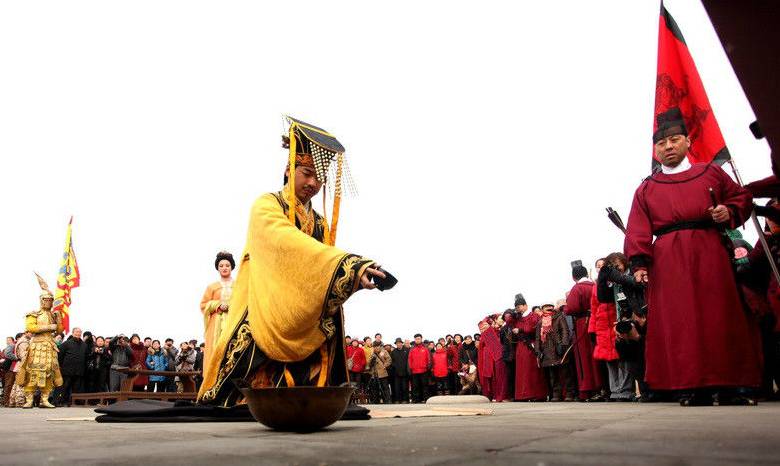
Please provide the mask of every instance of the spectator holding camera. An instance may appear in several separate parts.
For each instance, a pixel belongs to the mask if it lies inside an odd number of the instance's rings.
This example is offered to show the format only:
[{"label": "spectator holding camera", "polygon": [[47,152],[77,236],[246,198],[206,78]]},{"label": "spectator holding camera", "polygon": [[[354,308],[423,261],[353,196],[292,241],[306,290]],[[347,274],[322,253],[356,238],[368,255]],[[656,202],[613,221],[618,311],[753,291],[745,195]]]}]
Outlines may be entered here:
[{"label": "spectator holding camera", "polygon": [[385,405],[391,402],[390,394],[389,375],[387,369],[391,366],[392,362],[390,355],[384,349],[381,339],[376,339],[371,346],[372,350],[370,358],[368,362],[369,372],[371,376],[371,385],[373,388],[370,400],[375,403],[378,402],[380,398]]},{"label": "spectator holding camera", "polygon": [[112,360],[110,368],[110,391],[119,391],[122,382],[127,378],[127,374],[116,370],[129,368],[133,357],[133,352],[125,335],[121,334],[111,339],[109,346]]},{"label": "spectator holding camera", "polygon": [[95,338],[94,343],[91,347],[90,353],[87,357],[87,363],[85,376],[86,388],[86,392],[90,393],[97,392],[103,392],[108,390],[109,371],[112,362],[103,337],[99,336]]},{"label": "spectator holding camera", "polygon": [[[617,252],[607,255],[597,277],[598,307],[592,317],[596,338],[595,359],[605,361],[609,377],[610,399],[617,401],[634,401],[635,397],[634,389],[636,369],[632,370],[632,366],[639,366],[640,362],[628,357],[621,358],[617,350],[618,338],[625,340],[619,343],[626,345],[638,345],[638,338],[639,334],[634,322],[636,301],[630,298],[644,292],[642,285],[636,282],[628,270],[628,261],[622,253]],[[637,309],[636,315],[642,315],[641,311]]]}]

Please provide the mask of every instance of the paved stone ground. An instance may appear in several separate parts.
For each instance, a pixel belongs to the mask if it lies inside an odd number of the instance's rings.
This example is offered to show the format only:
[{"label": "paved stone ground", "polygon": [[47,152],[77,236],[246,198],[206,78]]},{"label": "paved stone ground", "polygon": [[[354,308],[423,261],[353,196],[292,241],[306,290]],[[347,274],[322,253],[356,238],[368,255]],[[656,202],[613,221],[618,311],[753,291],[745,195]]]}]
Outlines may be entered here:
[{"label": "paved stone ground", "polygon": [[[0,464],[71,465],[111,464],[128,465],[216,464],[221,465],[244,464],[448,464],[452,465],[493,464],[561,465],[570,464],[601,465],[633,464],[640,465],[726,465],[780,464],[780,403],[764,403],[757,407],[726,407],[684,408],[671,404],[585,403],[504,403],[494,404],[457,405],[461,408],[495,409],[493,416],[373,419],[369,421],[340,421],[326,431],[305,435],[273,432],[256,423],[100,424],[93,421],[46,421],[51,418],[92,416],[92,410],[85,408],[62,408],[54,410],[0,409]],[[43,435],[44,442],[32,442],[32,435]],[[400,405],[399,409],[409,410],[420,409],[413,405]]]}]

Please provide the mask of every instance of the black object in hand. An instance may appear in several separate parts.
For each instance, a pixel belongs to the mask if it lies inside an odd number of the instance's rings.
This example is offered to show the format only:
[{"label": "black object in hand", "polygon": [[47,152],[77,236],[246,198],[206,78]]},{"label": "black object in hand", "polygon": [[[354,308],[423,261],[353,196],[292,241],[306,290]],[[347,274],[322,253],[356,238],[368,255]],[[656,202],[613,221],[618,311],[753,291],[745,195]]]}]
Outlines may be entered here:
[{"label": "black object in hand", "polygon": [[370,279],[376,286],[380,291],[388,290],[392,288],[397,284],[398,280],[391,274],[387,271],[381,268],[375,270],[378,270],[384,273],[385,279],[375,275],[370,275]]},{"label": "black object in hand", "polygon": [[616,323],[616,330],[619,334],[623,334],[624,335],[630,333],[634,326],[633,322],[630,320],[622,320]]}]

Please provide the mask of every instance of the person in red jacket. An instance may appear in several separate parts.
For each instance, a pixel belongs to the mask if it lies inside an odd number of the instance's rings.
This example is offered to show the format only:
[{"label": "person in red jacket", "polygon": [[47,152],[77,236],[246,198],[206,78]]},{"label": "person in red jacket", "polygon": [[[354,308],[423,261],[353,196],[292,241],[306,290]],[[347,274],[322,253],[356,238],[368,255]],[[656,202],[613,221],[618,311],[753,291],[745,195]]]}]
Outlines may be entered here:
[{"label": "person in red jacket", "polygon": [[347,365],[349,372],[350,380],[357,384],[359,390],[364,390],[367,381],[364,378],[364,371],[366,367],[366,361],[364,349],[359,346],[359,340],[354,338],[351,342],[351,346],[347,348],[346,353],[347,361]]},{"label": "person in red jacket", "polygon": [[439,395],[444,395],[449,393],[448,386],[448,374],[449,370],[448,359],[448,352],[441,343],[437,343],[435,349],[433,356],[433,366],[432,370],[436,383],[436,393]]},{"label": "person in red jacket", "polygon": [[447,351],[448,367],[448,388],[450,394],[457,394],[460,390],[460,378],[457,373],[461,370],[460,355],[459,355],[462,342],[462,336],[459,334],[455,334],[452,340],[448,342],[446,347]]},{"label": "person in red jacket", "polygon": [[[607,362],[611,395],[610,399],[614,401],[635,401],[635,374],[639,372],[639,363],[630,359],[621,359],[616,347],[617,334],[615,324],[619,315],[626,315],[630,310],[624,302],[619,310],[618,297],[628,295],[630,290],[634,290],[639,286],[628,272],[628,260],[622,253],[617,252],[607,255],[604,266],[600,270],[597,282],[598,301],[601,303],[598,310],[599,320],[606,320],[606,322],[597,322],[596,327],[608,327],[609,337],[601,337],[606,341],[599,342],[599,333],[597,333],[597,350],[605,344],[611,344],[610,349],[614,350],[615,359]],[[606,349],[602,349],[599,354],[610,357],[614,355]],[[594,357],[598,354],[594,353]]]},{"label": "person in red jacket", "polygon": [[[594,290],[591,296],[591,305],[592,313],[590,321],[588,325],[588,333],[593,336],[592,341],[594,343],[593,358],[599,361],[603,361],[606,363],[619,360],[619,355],[615,347],[616,337],[615,327],[616,321],[616,310],[614,302],[603,303],[598,300],[597,285],[594,285]],[[601,258],[596,263],[597,276],[599,270],[602,268],[606,260],[605,258]]]},{"label": "person in red jacket", "polygon": [[427,373],[431,364],[431,356],[429,351],[423,343],[422,335],[418,333],[414,336],[415,340],[415,346],[409,351],[409,369],[411,373],[412,385],[412,401],[416,403],[426,402],[426,399]]}]

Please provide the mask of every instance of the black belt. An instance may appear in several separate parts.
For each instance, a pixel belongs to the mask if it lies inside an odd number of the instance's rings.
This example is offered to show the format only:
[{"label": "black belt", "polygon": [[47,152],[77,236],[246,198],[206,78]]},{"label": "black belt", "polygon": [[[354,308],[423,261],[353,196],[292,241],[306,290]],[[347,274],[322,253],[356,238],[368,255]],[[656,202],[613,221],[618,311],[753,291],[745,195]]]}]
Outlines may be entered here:
[{"label": "black belt", "polygon": [[658,228],[658,229],[652,233],[657,237],[676,231],[683,230],[696,230],[713,229],[717,226],[710,220],[699,220],[697,221],[688,221],[675,223]]}]

